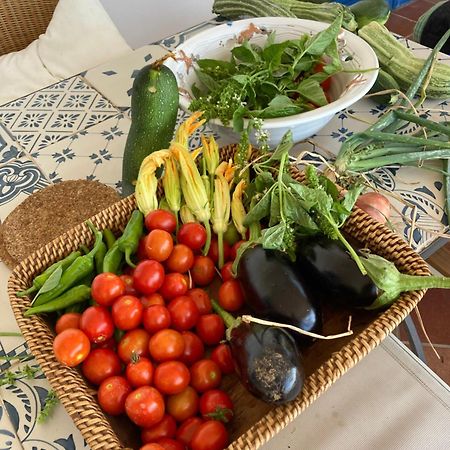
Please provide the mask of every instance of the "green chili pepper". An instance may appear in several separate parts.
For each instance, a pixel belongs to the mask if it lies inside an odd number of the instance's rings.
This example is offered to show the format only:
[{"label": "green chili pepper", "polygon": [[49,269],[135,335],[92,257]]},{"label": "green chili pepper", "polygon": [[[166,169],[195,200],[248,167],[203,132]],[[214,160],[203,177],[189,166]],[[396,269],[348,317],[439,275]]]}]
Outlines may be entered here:
[{"label": "green chili pepper", "polygon": [[39,275],[34,278],[32,286],[28,290],[21,291],[16,294],[19,297],[23,297],[28,295],[34,292],[39,290],[54,271],[59,267],[60,267],[64,270],[72,264],[81,254],[79,251],[74,251],[65,258],[61,260],[56,262],[50,266],[43,272]]},{"label": "green chili pepper", "polygon": [[90,251],[88,247],[84,244],[83,243],[80,247],[80,249],[83,253],[85,255],[89,253]]},{"label": "green chili pepper", "polygon": [[105,256],[107,252],[107,248],[106,244],[102,241],[98,251],[97,252],[94,257],[96,272],[98,274],[102,273],[103,269],[103,263]]},{"label": "green chili pepper", "polygon": [[116,238],[112,231],[109,229],[107,228],[103,230],[103,238],[107,245],[108,250],[111,249],[116,241]]},{"label": "green chili pepper", "polygon": [[134,210],[130,219],[121,237],[117,241],[118,246],[121,251],[125,254],[125,259],[128,265],[134,268],[136,266],[130,259],[131,255],[135,253],[138,247],[140,238],[143,233],[144,219],[143,214],[138,210]]},{"label": "green chili pepper", "polygon": [[38,306],[34,306],[25,311],[24,316],[28,317],[34,314],[53,312],[61,310],[75,304],[83,302],[90,298],[91,288],[85,285],[80,285],[73,287],[54,299]]},{"label": "green chili pepper", "polygon": [[122,262],[123,258],[123,254],[118,245],[117,240],[112,247],[107,252],[104,258],[103,263],[103,272],[109,272],[117,274],[119,272]]},{"label": "green chili pepper", "polygon": [[50,290],[40,295],[33,300],[33,305],[38,306],[46,303],[58,297],[70,288],[77,284],[85,277],[91,274],[94,270],[94,257],[101,245],[102,241],[102,233],[98,230],[89,222],[87,222],[88,225],[94,233],[96,237],[95,243],[93,249],[88,254],[80,256],[64,271],[57,286]]}]

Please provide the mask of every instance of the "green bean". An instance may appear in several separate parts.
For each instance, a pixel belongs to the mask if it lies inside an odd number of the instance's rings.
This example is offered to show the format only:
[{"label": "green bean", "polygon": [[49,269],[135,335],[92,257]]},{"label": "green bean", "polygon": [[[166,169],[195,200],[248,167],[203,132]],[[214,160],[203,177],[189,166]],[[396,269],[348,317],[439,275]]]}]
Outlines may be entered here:
[{"label": "green bean", "polygon": [[86,301],[90,298],[91,288],[85,285],[81,285],[73,287],[54,299],[43,304],[29,308],[23,315],[27,317],[36,314],[52,312],[58,311],[79,303]]}]

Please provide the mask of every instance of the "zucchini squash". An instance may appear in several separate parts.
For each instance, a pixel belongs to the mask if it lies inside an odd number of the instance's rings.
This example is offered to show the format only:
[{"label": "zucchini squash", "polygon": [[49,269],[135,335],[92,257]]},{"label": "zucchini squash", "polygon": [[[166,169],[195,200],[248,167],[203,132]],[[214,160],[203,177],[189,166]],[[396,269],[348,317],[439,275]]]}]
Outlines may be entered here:
[{"label": "zucchini squash", "polygon": [[179,97],[177,81],[171,70],[162,64],[164,58],[141,69],[134,80],[131,104],[131,112],[132,122],[127,139],[123,157],[122,174],[122,196],[133,194],[140,166],[144,158],[153,152],[162,149],[168,148],[174,132],[178,110]]},{"label": "zucchini squash", "polygon": [[[364,39],[373,49],[378,57],[381,68],[395,79],[401,89],[407,90],[411,84],[417,77],[426,60],[417,57],[406,47],[402,44],[388,31],[386,27],[374,21],[362,27],[357,34]],[[433,69],[429,84],[426,89],[426,94],[428,98],[445,99],[450,98],[450,66],[436,61]]]}]

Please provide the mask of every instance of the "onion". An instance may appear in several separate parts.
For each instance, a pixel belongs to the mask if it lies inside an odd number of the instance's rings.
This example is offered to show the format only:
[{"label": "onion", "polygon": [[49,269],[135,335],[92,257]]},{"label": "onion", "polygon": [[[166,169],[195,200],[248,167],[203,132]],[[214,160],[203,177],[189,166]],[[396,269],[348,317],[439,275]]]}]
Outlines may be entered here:
[{"label": "onion", "polygon": [[368,193],[361,195],[356,202],[357,206],[368,214],[377,221],[384,224],[389,219],[390,215],[390,203],[388,199],[383,195],[379,193],[375,192],[368,192]]}]

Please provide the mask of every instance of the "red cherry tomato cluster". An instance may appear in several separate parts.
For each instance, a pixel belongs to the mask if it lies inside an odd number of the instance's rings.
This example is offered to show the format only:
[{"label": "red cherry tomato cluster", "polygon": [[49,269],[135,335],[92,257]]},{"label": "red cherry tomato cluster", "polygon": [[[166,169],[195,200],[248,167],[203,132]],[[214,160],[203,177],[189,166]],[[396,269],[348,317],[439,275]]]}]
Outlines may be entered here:
[{"label": "red cherry tomato cluster", "polygon": [[227,393],[219,389],[223,376],[234,372],[234,364],[229,346],[220,342],[225,339],[225,326],[221,317],[213,312],[207,288],[221,274],[222,281],[217,293],[219,303],[224,309],[235,312],[243,306],[244,298],[240,285],[234,278],[231,270],[232,260],[243,241],[224,247],[227,262],[219,273],[216,267],[217,259],[217,242],[214,238],[207,257],[200,253],[206,242],[206,232],[203,226],[197,223],[182,224],[175,237],[176,221],[172,213],[157,209],[146,216],[145,221],[148,234],[142,238],[137,254],[139,261],[134,270],[127,270],[125,274],[101,273],[93,280],[91,294],[95,303],[80,314],[68,313],[60,317],[56,325],[57,336],[54,341],[55,356],[61,362],[72,367],[80,365],[82,373],[89,382],[97,387],[98,402],[103,410],[110,415],[126,414],[131,421],[141,428],[142,450],[180,449],[205,450],[222,450],[228,443],[228,434],[224,424],[233,419],[233,404]]}]

